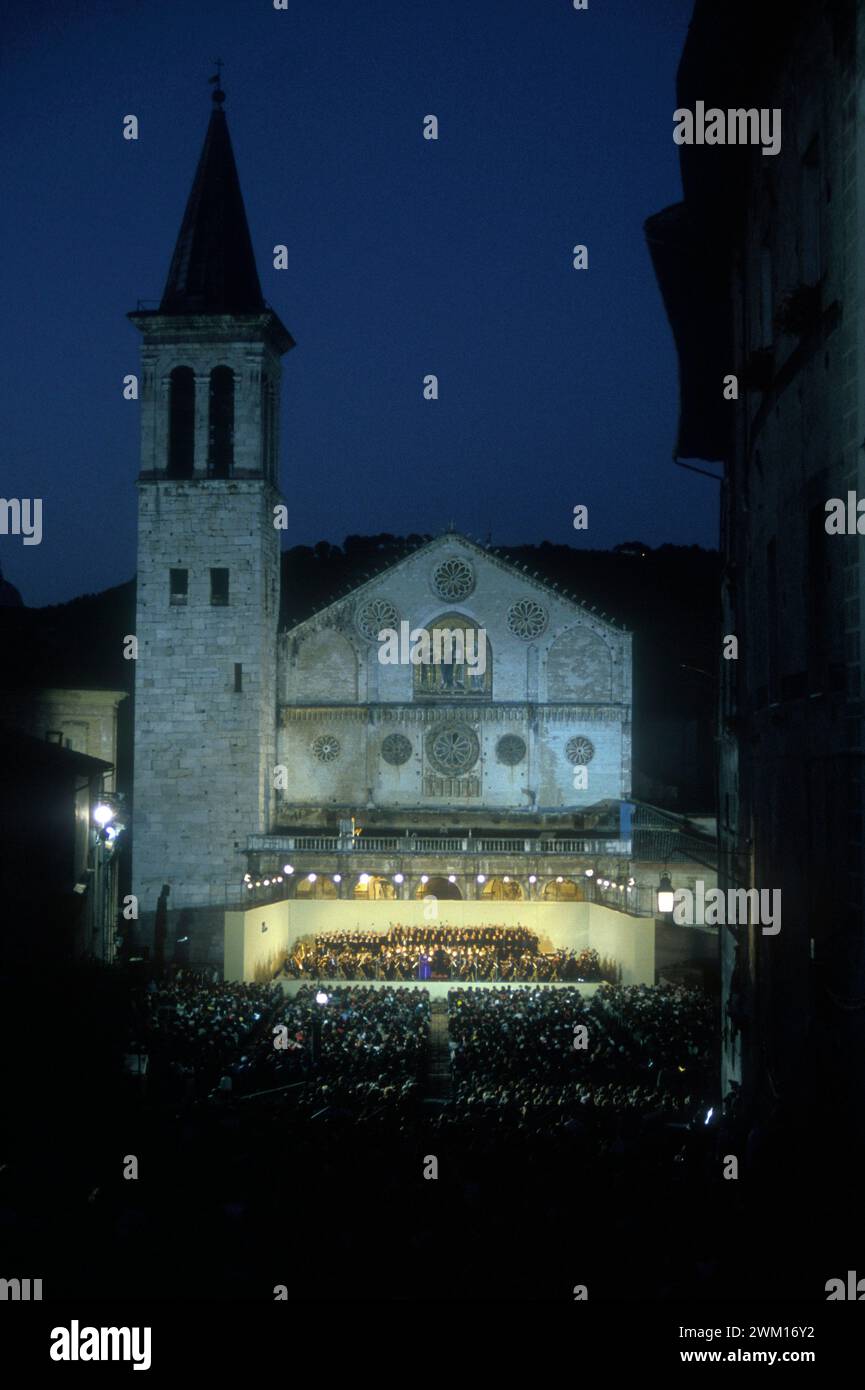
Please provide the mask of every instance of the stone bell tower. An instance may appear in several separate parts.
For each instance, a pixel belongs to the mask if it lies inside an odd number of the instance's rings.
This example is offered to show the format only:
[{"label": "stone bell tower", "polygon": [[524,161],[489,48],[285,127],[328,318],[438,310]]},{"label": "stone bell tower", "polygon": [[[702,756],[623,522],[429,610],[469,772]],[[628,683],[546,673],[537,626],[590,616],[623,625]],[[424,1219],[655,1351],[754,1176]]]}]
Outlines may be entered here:
[{"label": "stone bell tower", "polygon": [[248,835],[268,830],[275,758],[276,640],[280,595],[280,544],[273,513],[278,504],[278,410],[282,355],[294,345],[291,336],[263,299],[223,105],[225,96],[217,84],[209,126],[159,308],[128,315],[142,334],[141,437],[137,580],[133,880],[145,940],[163,883],[170,886],[167,950],[171,950],[175,933],[190,937],[190,959],[221,962],[224,885],[239,883],[246,866],[242,853]]}]

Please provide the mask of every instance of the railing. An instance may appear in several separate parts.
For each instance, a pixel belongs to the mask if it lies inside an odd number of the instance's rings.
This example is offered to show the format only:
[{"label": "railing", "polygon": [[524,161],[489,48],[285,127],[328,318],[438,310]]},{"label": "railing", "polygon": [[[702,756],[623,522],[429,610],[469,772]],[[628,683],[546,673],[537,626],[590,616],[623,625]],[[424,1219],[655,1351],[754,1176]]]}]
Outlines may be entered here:
[{"label": "railing", "polygon": [[340,849],[339,836],[293,836],[253,835],[248,838],[247,850],[258,852],[273,852],[281,854],[290,850],[313,850],[331,852]]},{"label": "railing", "polygon": [[253,835],[248,838],[247,851],[281,854],[296,851],[383,853],[410,853],[490,854],[571,855],[575,854],[630,857],[632,853],[632,840],[578,839],[563,839],[543,841],[532,839],[398,836],[390,837],[359,836],[355,838],[332,836],[293,836]]},{"label": "railing", "polygon": [[406,840],[401,843],[409,851],[414,850],[425,853],[448,852],[464,852],[468,841],[461,838],[421,838],[417,837],[413,840]]}]

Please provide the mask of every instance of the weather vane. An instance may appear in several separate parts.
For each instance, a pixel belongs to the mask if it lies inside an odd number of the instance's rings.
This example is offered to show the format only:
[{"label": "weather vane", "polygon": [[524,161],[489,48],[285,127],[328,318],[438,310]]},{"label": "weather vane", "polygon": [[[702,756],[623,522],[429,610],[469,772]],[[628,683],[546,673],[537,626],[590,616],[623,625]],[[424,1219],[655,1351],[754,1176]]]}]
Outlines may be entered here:
[{"label": "weather vane", "polygon": [[209,84],[216,86],[212,96],[213,101],[221,105],[225,99],[225,93],[222,89],[222,84],[221,80],[223,64],[222,59],[216,59],[215,64],[217,70],[216,74],[209,79]]}]

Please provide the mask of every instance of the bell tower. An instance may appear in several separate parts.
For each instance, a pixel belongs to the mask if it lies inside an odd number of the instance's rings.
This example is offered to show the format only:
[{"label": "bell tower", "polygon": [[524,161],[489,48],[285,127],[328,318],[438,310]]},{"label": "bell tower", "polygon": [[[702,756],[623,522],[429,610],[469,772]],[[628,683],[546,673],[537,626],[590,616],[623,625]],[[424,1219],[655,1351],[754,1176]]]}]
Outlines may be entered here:
[{"label": "bell tower", "polygon": [[168,950],[179,913],[188,910],[182,924],[192,959],[220,961],[225,884],[238,884],[247,865],[243,856],[247,835],[269,829],[276,723],[276,641],[280,594],[280,544],[273,513],[278,504],[278,409],[282,357],[295,343],[262,295],[224,109],[224,95],[217,81],[208,129],[159,308],[128,315],[141,334],[141,466],[139,478],[135,717],[133,884],[145,933],[164,883],[170,886]]}]

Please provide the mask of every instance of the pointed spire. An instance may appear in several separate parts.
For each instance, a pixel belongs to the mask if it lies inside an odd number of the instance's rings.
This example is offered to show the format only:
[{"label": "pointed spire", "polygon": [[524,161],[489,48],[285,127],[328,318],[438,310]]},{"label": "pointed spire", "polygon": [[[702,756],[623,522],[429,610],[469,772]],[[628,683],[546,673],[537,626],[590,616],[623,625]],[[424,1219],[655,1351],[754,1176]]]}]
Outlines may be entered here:
[{"label": "pointed spire", "polygon": [[223,104],[225,98],[219,74],[212,96],[214,104],[203,148],[176,245],[160,307],[161,314],[227,314],[260,313],[265,309]]}]

